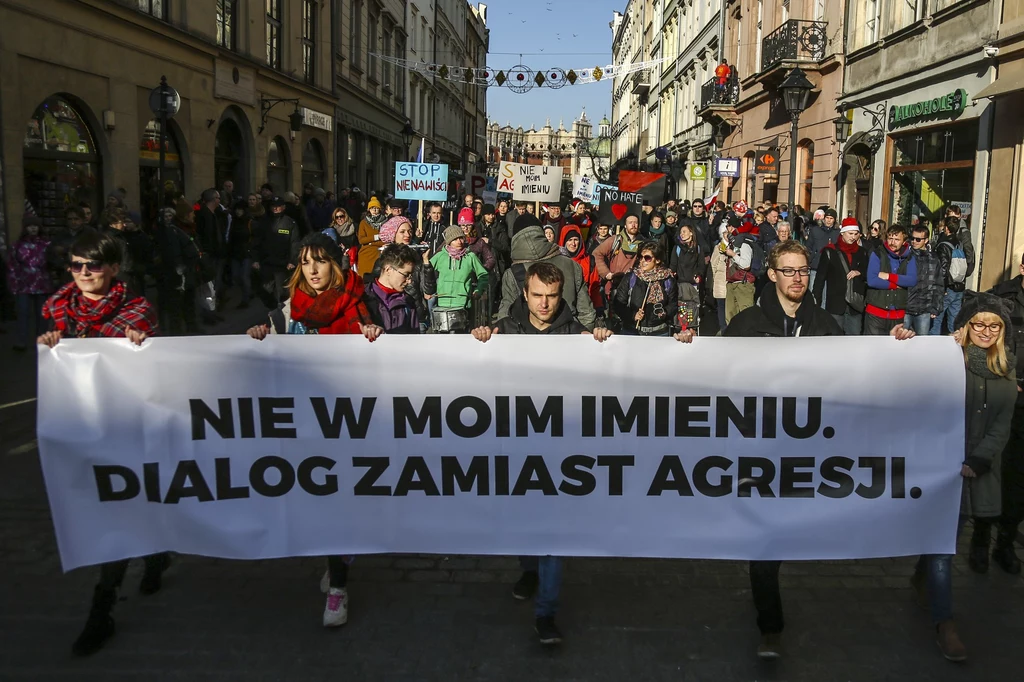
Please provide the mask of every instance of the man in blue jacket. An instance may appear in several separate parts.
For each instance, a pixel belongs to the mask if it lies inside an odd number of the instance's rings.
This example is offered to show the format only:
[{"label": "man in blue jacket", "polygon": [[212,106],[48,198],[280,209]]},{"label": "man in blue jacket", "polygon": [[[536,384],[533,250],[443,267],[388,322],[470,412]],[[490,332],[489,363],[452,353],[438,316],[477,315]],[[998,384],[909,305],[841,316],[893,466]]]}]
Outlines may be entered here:
[{"label": "man in blue jacket", "polygon": [[905,230],[902,226],[894,225],[887,230],[886,243],[869,256],[867,275],[867,291],[865,299],[864,335],[887,335],[895,328],[902,325],[905,320],[909,289],[917,284],[917,262],[908,242]]}]

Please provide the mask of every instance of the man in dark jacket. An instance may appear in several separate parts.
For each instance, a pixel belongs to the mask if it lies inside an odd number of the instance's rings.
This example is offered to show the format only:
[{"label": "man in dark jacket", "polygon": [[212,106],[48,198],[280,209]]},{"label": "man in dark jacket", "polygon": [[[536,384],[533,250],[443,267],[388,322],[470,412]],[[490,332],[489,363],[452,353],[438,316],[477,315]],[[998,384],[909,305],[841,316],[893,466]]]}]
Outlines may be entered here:
[{"label": "man in dark jacket", "polygon": [[443,232],[448,225],[443,222],[443,206],[439,203],[433,203],[428,206],[427,218],[423,223],[422,231],[417,229],[416,236],[419,243],[427,244],[431,253],[436,253],[441,250],[444,246]]},{"label": "man in dark jacket", "polygon": [[[961,308],[967,281],[973,272],[975,264],[973,248],[969,253],[957,235],[959,217],[950,216],[939,223],[939,235],[934,249],[941,262],[941,269],[943,280],[943,296],[939,314],[933,319],[930,332],[933,336],[954,331],[953,323]],[[957,268],[952,268],[954,252],[958,249],[963,249],[967,267],[966,272],[957,272]],[[967,236],[969,241],[969,230]]]},{"label": "man in dark jacket", "polygon": [[271,200],[271,218],[255,239],[253,268],[260,271],[265,296],[261,294],[261,299],[271,309],[276,309],[283,298],[285,284],[296,265],[301,239],[299,227],[285,212],[286,203],[283,198],[276,196]]},{"label": "man in dark jacket", "polygon": [[825,247],[820,255],[818,273],[812,284],[814,300],[829,313],[843,329],[846,335],[860,335],[862,330],[864,301],[866,287],[865,278],[868,262],[868,251],[858,243],[861,236],[859,225],[855,218],[848,218],[843,221],[838,242]]},{"label": "man in dark jacket", "polygon": [[322,188],[318,187],[313,190],[312,197],[308,199],[305,205],[305,210],[311,230],[318,232],[322,231],[331,225],[333,212],[335,208],[334,202],[326,200],[326,191]]},{"label": "man in dark jacket", "polygon": [[1002,507],[992,559],[1006,572],[1015,575],[1021,573],[1021,564],[1015,553],[1013,544],[1019,527],[1024,518],[1024,393],[1020,389],[1020,383],[1024,378],[1024,260],[1022,260],[1017,276],[996,286],[989,292],[1001,298],[1011,306],[1010,320],[1013,328],[1012,333],[1006,340],[1006,349],[1016,354],[1016,374],[1018,378],[1018,393],[1011,423],[1010,437],[1002,453],[1001,474]]},{"label": "man in dark jacket", "polygon": [[911,246],[917,263],[918,281],[909,291],[904,326],[913,329],[919,335],[929,335],[934,319],[942,312],[945,287],[941,259],[930,249],[928,228],[923,225],[913,226],[911,233]]},{"label": "man in dark jacket", "polygon": [[813,286],[819,263],[822,251],[827,245],[837,243],[839,236],[837,221],[837,212],[829,207],[824,213],[821,223],[813,222],[808,232],[807,241],[807,247],[811,254],[811,263],[812,273],[810,285]]},{"label": "man in dark jacket", "polygon": [[906,238],[906,233],[901,225],[889,226],[885,244],[869,255],[865,304],[864,335],[887,335],[893,328],[902,326],[905,318],[908,290],[917,284],[917,264]]},{"label": "man in dark jacket", "polygon": [[[473,330],[472,335],[481,342],[486,342],[498,334],[589,334],[587,330],[573,315],[570,307],[562,297],[566,279],[561,269],[549,262],[535,262],[527,269],[522,293],[509,308],[509,314],[498,321],[495,327],[484,326]],[[513,596],[519,600],[527,600],[535,595],[535,629],[541,643],[549,646],[562,642],[562,634],[554,622],[561,582],[562,562],[560,556],[528,557],[519,557],[524,572],[513,588]],[[594,329],[593,337],[601,343],[613,335],[607,328]]]},{"label": "man in dark jacket", "polygon": [[[783,337],[840,336],[844,331],[831,315],[806,298],[810,273],[810,252],[793,239],[782,243],[769,254],[767,275],[775,287],[766,287],[758,303],[736,314],[723,333],[727,337]],[[750,561],[750,578],[753,600],[758,613],[757,623],[762,635],[757,653],[760,658],[772,659],[781,657],[781,636],[784,626],[783,610],[778,577],[782,561]],[[901,340],[915,337],[913,331],[897,326],[890,334]]]}]

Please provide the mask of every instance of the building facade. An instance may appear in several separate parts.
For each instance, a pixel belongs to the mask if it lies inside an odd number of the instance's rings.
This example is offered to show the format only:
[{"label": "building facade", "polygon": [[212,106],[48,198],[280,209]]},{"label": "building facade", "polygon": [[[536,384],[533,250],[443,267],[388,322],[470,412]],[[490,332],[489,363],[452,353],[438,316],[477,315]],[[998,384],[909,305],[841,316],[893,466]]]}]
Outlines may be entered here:
[{"label": "building facade", "polygon": [[[0,4],[0,150],[8,236],[17,236],[26,200],[47,226],[63,225],[63,208],[85,201],[98,211],[109,192],[123,188],[130,208],[142,210],[145,218],[156,214],[160,129],[148,100],[163,76],[180,95],[180,109],[168,125],[163,183],[167,192],[183,191],[191,199],[204,189],[233,180],[236,194],[251,191],[269,179],[277,191],[300,190],[304,182],[334,188],[334,103],[330,5],[325,3],[242,0],[187,4],[182,0],[97,0],[37,2],[14,0]],[[299,130],[292,130],[292,114],[299,114]]]},{"label": "building facade", "polygon": [[[465,172],[482,172],[487,168],[487,127],[488,123],[486,106],[487,88],[478,86],[466,85],[464,101],[465,110],[462,157],[466,163]],[[487,5],[481,4],[477,6],[470,5],[466,17],[466,46],[464,66],[474,71],[485,66],[489,47],[488,29],[486,25],[487,15]]]},{"label": "building facade", "polygon": [[873,2],[851,1],[847,37],[848,51],[844,92],[838,103],[852,120],[852,134],[843,146],[843,162],[839,176],[841,210],[865,222],[878,218],[906,226],[921,220],[932,228],[950,204],[958,205],[969,224],[980,262],[972,285],[986,269],[982,252],[995,106],[990,99],[976,96],[995,79],[996,64],[983,49],[995,39],[1000,2],[967,1],[919,3],[915,8],[894,0]]},{"label": "building facade", "polygon": [[514,128],[508,123],[503,127],[493,120],[487,127],[488,160],[492,164],[507,161],[537,165],[560,166],[563,170],[563,179],[570,181],[573,175],[585,175],[602,181],[606,180],[609,172],[610,134],[610,123],[606,117],[600,123],[597,137],[584,109],[579,118],[573,121],[568,130],[560,120],[557,128],[552,128],[550,118],[540,130],[532,126],[527,130],[519,126]]}]

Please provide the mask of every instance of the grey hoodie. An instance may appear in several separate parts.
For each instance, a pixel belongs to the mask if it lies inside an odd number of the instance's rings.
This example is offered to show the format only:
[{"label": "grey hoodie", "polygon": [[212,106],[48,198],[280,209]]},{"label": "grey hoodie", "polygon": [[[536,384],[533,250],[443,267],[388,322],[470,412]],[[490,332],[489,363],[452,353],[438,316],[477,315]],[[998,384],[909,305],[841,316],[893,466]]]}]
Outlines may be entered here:
[{"label": "grey hoodie", "polygon": [[562,297],[580,323],[590,331],[594,328],[596,321],[596,314],[585,283],[581,266],[570,258],[561,254],[558,246],[545,238],[543,229],[537,225],[523,229],[511,239],[511,255],[513,266],[505,272],[502,278],[502,299],[498,314],[499,319],[507,317],[512,303],[521,296],[522,289],[517,280],[515,271],[521,266],[526,269],[535,262],[548,261],[563,273],[565,280]]}]

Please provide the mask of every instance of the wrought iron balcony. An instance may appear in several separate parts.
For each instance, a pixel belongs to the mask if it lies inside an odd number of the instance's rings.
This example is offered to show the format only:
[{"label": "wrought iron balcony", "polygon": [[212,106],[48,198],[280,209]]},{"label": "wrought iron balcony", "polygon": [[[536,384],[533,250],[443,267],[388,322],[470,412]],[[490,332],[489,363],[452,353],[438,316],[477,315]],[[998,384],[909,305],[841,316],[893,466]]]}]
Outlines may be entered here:
[{"label": "wrought iron balcony", "polygon": [[827,22],[821,22],[793,19],[786,22],[762,40],[761,71],[763,73],[784,62],[818,62],[825,58],[827,42]]},{"label": "wrought iron balcony", "polygon": [[713,106],[731,107],[737,104],[739,100],[739,82],[731,80],[719,87],[717,77],[713,77],[703,84],[701,90],[701,97],[699,111],[703,111]]},{"label": "wrought iron balcony", "polygon": [[637,95],[642,96],[647,95],[650,89],[650,69],[644,69],[637,72],[633,77],[632,88],[631,93]]}]

